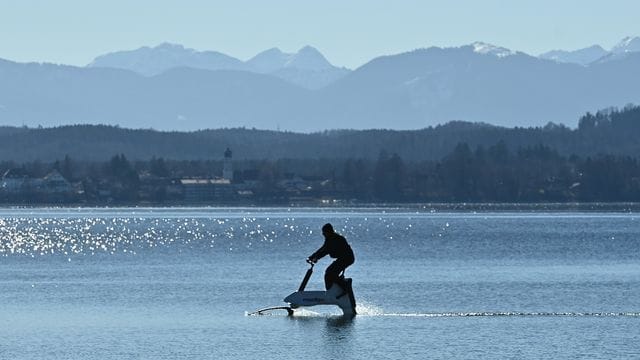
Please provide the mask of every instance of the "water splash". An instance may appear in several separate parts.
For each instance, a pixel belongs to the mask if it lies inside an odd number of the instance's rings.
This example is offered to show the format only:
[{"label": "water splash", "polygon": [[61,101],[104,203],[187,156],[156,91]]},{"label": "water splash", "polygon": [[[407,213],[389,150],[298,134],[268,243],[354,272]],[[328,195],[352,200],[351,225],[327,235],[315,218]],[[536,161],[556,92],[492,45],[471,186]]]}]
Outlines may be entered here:
[{"label": "water splash", "polygon": [[[370,304],[359,304],[357,307],[358,317],[380,317],[413,318],[460,318],[483,317],[581,317],[603,317],[607,318],[616,317],[640,318],[640,312],[515,312],[511,311],[499,312],[452,312],[430,313],[387,313],[380,307]],[[337,313],[327,313],[317,312],[302,308],[303,309],[296,309],[293,315],[295,317],[330,317],[341,316]],[[267,312],[259,315],[282,316],[286,316],[286,312],[281,311]],[[245,316],[254,315],[257,313],[245,312]]]},{"label": "water splash", "polygon": [[417,317],[432,318],[447,318],[470,317],[635,317],[640,318],[640,312],[452,312],[446,313],[391,313],[369,314],[362,314],[365,316],[398,317],[408,317],[413,318]]},{"label": "water splash", "polygon": [[366,301],[358,301],[358,303],[356,307],[356,311],[358,315],[369,316],[383,316],[384,314],[384,310],[380,307],[376,305],[369,303]]}]

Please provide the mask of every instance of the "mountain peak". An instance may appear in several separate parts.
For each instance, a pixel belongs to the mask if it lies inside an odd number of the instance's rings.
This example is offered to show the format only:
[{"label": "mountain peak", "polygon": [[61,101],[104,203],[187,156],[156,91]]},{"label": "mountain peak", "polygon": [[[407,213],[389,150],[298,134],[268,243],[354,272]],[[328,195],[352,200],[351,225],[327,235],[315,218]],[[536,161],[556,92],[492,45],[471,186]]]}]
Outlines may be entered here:
[{"label": "mountain peak", "polygon": [[617,44],[611,49],[611,52],[615,54],[634,52],[640,52],[640,37],[631,37],[629,36],[624,38]]},{"label": "mountain peak", "polygon": [[157,75],[170,69],[177,67],[190,67],[211,70],[242,70],[246,67],[240,60],[221,53],[209,51],[201,52],[188,48],[186,48],[182,45],[165,42],[153,47],[144,46],[134,50],[120,51],[99,56],[87,67],[104,67],[119,68],[133,71],[143,75],[150,76]]},{"label": "mountain peak", "polygon": [[286,53],[282,52],[279,48],[274,47],[259,53],[250,59],[246,63],[255,71],[261,73],[270,73],[282,68],[293,55]]},{"label": "mountain peak", "polygon": [[195,51],[192,49],[186,49],[183,45],[166,42],[163,42],[152,49],[163,50],[177,50],[179,51],[186,50]]},{"label": "mountain peak", "polygon": [[282,52],[279,48],[273,48],[263,51],[247,61],[248,64],[258,72],[268,73],[285,68],[293,68],[305,70],[321,70],[328,69],[333,67],[317,49],[308,45],[301,48],[294,54]]},{"label": "mountain peak", "polygon": [[303,47],[295,54],[285,63],[284,67],[289,68],[295,68],[309,70],[321,70],[333,68],[333,67],[320,52],[316,48],[307,45]]},{"label": "mountain peak", "polygon": [[255,56],[258,56],[262,54],[279,55],[285,54],[285,53],[281,51],[278,47],[274,47],[263,51],[257,55]]},{"label": "mountain peak", "polygon": [[482,42],[474,42],[469,46],[473,47],[473,51],[476,53],[493,55],[499,57],[504,57],[514,55],[516,53],[506,48]]},{"label": "mountain peak", "polygon": [[319,50],[316,49],[316,48],[309,45],[305,45],[305,46],[298,50],[298,54],[305,54],[314,55],[318,55],[322,56],[322,55]]},{"label": "mountain peak", "polygon": [[562,63],[573,63],[585,66],[607,55],[608,52],[599,45],[593,45],[588,47],[572,51],[558,50],[553,50],[539,55],[541,59],[551,60]]}]

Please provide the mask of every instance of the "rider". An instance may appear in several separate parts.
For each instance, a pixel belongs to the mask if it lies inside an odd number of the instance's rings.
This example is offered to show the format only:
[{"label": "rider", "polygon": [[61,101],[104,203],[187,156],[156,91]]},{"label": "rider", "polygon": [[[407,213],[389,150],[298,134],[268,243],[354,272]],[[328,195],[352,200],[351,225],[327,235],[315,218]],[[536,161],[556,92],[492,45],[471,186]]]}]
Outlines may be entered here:
[{"label": "rider", "polygon": [[333,283],[337,283],[343,290],[347,291],[347,284],[339,276],[347,267],[354,263],[355,259],[351,248],[343,236],[335,232],[331,224],[327,223],[322,228],[322,232],[325,239],[324,243],[318,250],[308,257],[307,261],[315,264],[318,260],[328,254],[332,258],[336,259],[333,263],[328,266],[325,273],[325,286],[328,291]]}]

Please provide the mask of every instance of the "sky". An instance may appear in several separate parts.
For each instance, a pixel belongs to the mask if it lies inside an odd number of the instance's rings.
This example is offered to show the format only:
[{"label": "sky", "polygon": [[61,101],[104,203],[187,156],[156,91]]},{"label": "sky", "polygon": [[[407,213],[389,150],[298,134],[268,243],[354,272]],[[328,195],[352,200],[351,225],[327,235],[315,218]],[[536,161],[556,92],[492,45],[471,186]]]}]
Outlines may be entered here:
[{"label": "sky", "polygon": [[640,36],[640,1],[634,0],[521,0],[323,0],[315,1],[293,0],[174,0],[111,0],[103,1],[81,0],[0,0],[0,58],[22,62],[48,62],[84,66],[101,54],[169,42],[200,50],[214,50],[245,60],[266,49],[277,47],[286,52],[294,52],[306,45],[317,47],[333,65],[355,68],[378,56],[398,53],[431,46],[450,47],[481,41],[536,55],[552,49],[572,50],[598,44],[608,49],[627,36]]}]

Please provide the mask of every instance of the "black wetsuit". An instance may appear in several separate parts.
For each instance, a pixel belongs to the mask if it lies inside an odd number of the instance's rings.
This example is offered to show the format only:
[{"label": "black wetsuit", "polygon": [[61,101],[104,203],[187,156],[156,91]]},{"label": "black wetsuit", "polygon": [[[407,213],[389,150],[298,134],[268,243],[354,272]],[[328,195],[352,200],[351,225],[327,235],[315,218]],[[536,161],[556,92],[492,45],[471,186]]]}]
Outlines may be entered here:
[{"label": "black wetsuit", "polygon": [[354,263],[355,259],[353,252],[351,248],[344,237],[336,233],[332,233],[325,237],[325,243],[308,258],[317,260],[328,254],[332,258],[336,259],[332,264],[328,266],[325,272],[325,286],[327,290],[330,288],[333,283],[338,283],[345,290],[345,285],[340,281],[339,276],[347,267]]}]

